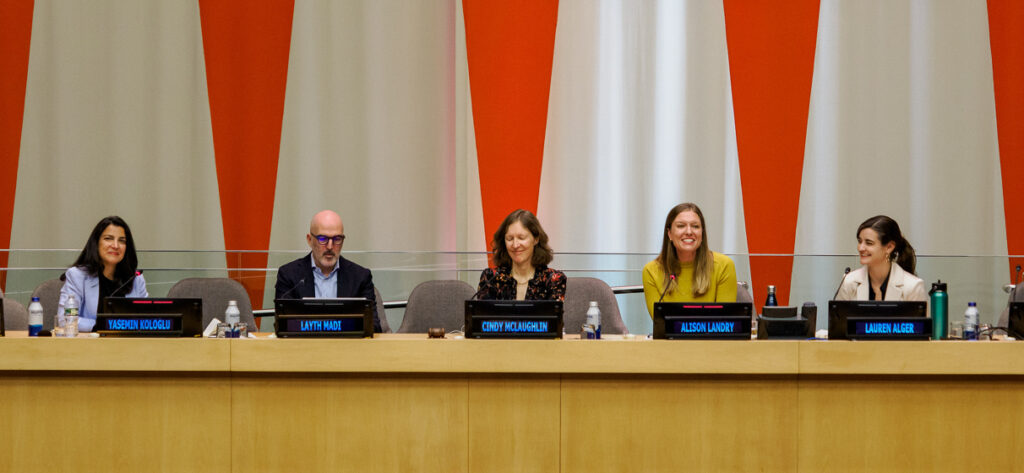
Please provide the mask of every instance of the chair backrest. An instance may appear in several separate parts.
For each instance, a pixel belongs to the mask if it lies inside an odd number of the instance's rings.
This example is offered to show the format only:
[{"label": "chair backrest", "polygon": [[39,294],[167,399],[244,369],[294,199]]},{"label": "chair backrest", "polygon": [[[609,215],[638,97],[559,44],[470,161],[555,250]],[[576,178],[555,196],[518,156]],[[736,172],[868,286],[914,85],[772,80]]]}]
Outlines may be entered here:
[{"label": "chair backrest", "polygon": [[1024,302],[1024,288],[1020,288],[1019,290],[1015,289],[1011,290],[1008,296],[1008,300],[1007,305],[999,317],[996,326],[1003,327],[1007,327],[1008,323],[1009,307],[1011,302]]},{"label": "chair backrest", "polygon": [[376,302],[376,307],[378,316],[382,329],[382,333],[392,333],[390,326],[386,317],[386,312],[383,303],[383,299],[381,294],[375,285],[374,289]]},{"label": "chair backrest", "polygon": [[43,307],[44,312],[43,325],[44,330],[52,331],[54,326],[54,318],[57,314],[59,302],[60,292],[65,282],[57,278],[44,281],[37,286],[33,291],[30,297],[38,297]]},{"label": "chair backrest", "polygon": [[748,302],[753,303],[752,295],[749,289],[749,284],[744,281],[737,281],[737,297],[736,302]]},{"label": "chair backrest", "polygon": [[462,329],[465,321],[465,301],[473,297],[475,289],[464,281],[456,280],[434,280],[421,283],[414,288],[409,297],[404,317],[398,331],[400,333],[426,333],[429,328],[442,328],[446,331]]},{"label": "chair backrest", "polygon": [[587,277],[570,277],[565,281],[567,282],[563,314],[565,332],[571,334],[578,334],[581,330],[590,302],[597,301],[601,314],[601,323],[602,333],[617,334],[629,333],[622,319],[616,297],[611,288],[603,280]]},{"label": "chair backrest", "polygon": [[250,300],[247,292],[242,284],[232,279],[226,278],[187,278],[181,280],[169,289],[167,298],[201,298],[203,306],[202,326],[204,330],[214,317],[224,321],[224,314],[230,300],[236,300],[240,314],[240,322],[246,323],[251,331],[257,331]]},{"label": "chair backrest", "polygon": [[2,298],[3,306],[4,328],[9,331],[26,331],[28,328],[28,310],[21,304],[14,299]]}]

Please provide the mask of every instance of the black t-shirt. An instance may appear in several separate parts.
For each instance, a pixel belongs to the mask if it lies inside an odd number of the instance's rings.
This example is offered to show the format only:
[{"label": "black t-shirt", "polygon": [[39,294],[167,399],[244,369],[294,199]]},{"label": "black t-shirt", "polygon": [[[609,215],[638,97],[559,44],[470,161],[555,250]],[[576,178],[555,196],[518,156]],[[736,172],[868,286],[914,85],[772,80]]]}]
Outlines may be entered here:
[{"label": "black t-shirt", "polygon": [[881,292],[881,296],[877,299],[876,299],[874,290],[870,280],[870,275],[868,276],[869,282],[869,300],[884,300],[885,295],[887,290],[887,287],[889,279],[888,273],[885,279],[882,283],[880,288]]}]

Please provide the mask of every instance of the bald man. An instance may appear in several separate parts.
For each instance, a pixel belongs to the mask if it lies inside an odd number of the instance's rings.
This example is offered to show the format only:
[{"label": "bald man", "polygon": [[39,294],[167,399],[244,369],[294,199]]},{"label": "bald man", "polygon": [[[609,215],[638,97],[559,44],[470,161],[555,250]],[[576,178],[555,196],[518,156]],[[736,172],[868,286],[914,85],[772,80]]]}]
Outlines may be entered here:
[{"label": "bald man", "polygon": [[331,210],[324,210],[313,216],[306,239],[311,250],[309,254],[279,268],[275,289],[275,299],[297,299],[309,297],[322,298],[355,297],[366,298],[374,304],[374,331],[378,333],[382,331],[376,308],[374,287],[370,270],[345,259],[340,254],[345,239],[343,223],[339,215]]}]

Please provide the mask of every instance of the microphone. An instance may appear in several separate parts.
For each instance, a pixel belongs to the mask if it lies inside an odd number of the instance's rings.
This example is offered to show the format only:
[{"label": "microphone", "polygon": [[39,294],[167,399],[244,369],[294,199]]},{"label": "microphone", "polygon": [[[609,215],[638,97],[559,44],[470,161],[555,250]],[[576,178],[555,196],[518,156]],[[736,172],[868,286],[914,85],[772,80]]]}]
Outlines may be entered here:
[{"label": "microphone", "polygon": [[293,286],[287,291],[283,293],[280,297],[277,297],[277,299],[285,299],[287,295],[291,293],[296,289],[303,285],[306,279],[307,278],[302,278]]},{"label": "microphone", "polygon": [[1018,286],[1019,288],[1022,269],[1021,265],[1016,265],[1015,269],[1016,273],[1015,282],[1014,287],[1011,293],[1011,301],[1015,299],[1015,296]]},{"label": "microphone", "polygon": [[845,281],[845,279],[851,270],[851,268],[850,267],[846,267],[844,271],[843,277],[841,279],[840,283],[835,292],[833,296],[832,300],[835,300],[838,294],[838,293],[841,289],[842,285]]},{"label": "microphone", "polygon": [[672,284],[670,283],[675,281],[676,277],[674,274],[670,274],[669,277],[670,280],[661,294],[661,295],[658,301],[660,303],[663,299],[668,289],[671,285]]},{"label": "microphone", "polygon": [[129,282],[133,282],[134,278],[143,274],[143,270],[136,270],[133,276],[126,280],[123,284],[113,291],[111,293],[111,297],[117,297],[117,293],[127,286]]}]

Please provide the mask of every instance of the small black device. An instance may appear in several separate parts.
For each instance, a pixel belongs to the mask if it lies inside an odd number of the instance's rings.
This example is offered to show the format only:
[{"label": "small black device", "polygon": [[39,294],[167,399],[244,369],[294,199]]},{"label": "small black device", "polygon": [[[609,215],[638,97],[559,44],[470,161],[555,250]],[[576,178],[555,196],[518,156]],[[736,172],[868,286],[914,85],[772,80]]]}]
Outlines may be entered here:
[{"label": "small black device", "polygon": [[335,299],[275,299],[275,332],[277,337],[284,338],[373,338],[373,302],[364,298],[339,298]]},{"label": "small black device", "polygon": [[97,320],[93,330],[102,336],[131,337],[193,337],[200,336],[202,332],[202,298],[138,298],[106,297],[101,306],[101,312],[97,314]]},{"label": "small black device", "polygon": [[1007,334],[1017,340],[1024,340],[1024,302],[1010,302],[1007,327]]},{"label": "small black device", "polygon": [[796,307],[764,307],[762,315],[758,317],[757,339],[802,339],[813,338],[816,325],[816,306],[812,303],[806,303],[801,308],[798,316]]},{"label": "small black device", "polygon": [[563,330],[563,301],[539,300],[520,301],[516,300],[466,300],[465,305],[465,321],[464,332],[466,338],[533,339],[561,339]]},{"label": "small black device", "polygon": [[932,325],[926,314],[927,303],[923,301],[841,301],[831,300],[829,304],[829,339],[872,340],[927,340],[932,332]]},{"label": "small black device", "polygon": [[654,304],[654,323],[653,338],[673,340],[684,339],[723,339],[750,340],[753,306],[750,302],[716,303],[660,302]]},{"label": "small black device", "polygon": [[3,305],[3,299],[4,298],[0,297],[0,336],[5,336],[5,317]]}]

